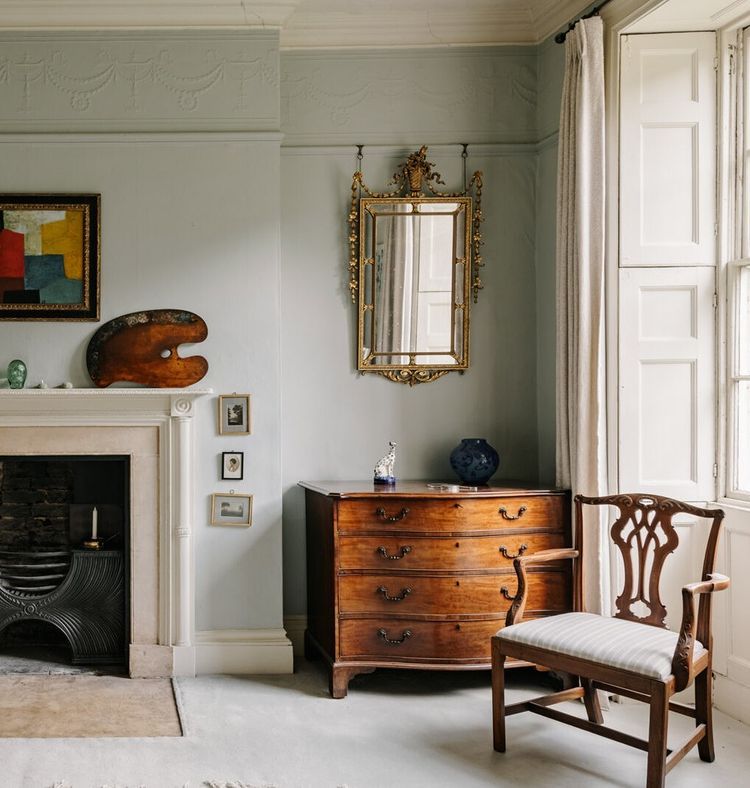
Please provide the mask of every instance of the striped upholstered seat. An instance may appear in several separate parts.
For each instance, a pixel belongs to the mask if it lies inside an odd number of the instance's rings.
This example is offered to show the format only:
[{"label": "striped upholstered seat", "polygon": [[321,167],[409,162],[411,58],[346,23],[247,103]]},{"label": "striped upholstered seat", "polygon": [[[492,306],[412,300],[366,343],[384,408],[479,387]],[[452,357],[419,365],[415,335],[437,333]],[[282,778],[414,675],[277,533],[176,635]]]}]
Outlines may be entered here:
[{"label": "striped upholstered seat", "polygon": [[[678,634],[669,630],[616,618],[611,618],[583,612],[574,612],[524,622],[502,629],[497,635],[502,641],[517,643],[544,649],[634,673],[642,676],[664,680],[672,673],[672,662]],[[705,652],[703,645],[696,640],[693,659],[697,661]]]}]

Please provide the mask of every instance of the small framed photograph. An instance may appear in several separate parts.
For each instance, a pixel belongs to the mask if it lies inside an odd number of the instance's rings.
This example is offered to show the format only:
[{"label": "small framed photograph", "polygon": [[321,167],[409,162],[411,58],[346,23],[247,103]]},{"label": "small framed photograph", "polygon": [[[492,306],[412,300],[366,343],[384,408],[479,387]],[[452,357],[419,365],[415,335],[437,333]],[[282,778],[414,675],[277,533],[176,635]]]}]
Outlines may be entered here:
[{"label": "small framed photograph", "polygon": [[222,459],[221,480],[242,480],[244,473],[244,452],[222,452]]},{"label": "small framed photograph", "polygon": [[232,394],[230,395],[220,395],[219,400],[219,434],[249,435],[251,431],[250,410],[250,394]]},{"label": "small framed photograph", "polygon": [[249,494],[225,493],[217,493],[212,495],[211,512],[211,525],[246,526],[252,525],[252,506],[253,496]]}]

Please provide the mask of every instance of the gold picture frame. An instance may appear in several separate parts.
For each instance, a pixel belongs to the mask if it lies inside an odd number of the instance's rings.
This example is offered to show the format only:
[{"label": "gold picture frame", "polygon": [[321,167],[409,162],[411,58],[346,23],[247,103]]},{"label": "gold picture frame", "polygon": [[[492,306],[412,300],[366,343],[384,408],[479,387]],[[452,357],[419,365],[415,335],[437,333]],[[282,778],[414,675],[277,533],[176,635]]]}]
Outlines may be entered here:
[{"label": "gold picture frame", "polygon": [[100,316],[100,194],[43,194],[5,193],[0,196],[0,321],[98,321]]},{"label": "gold picture frame", "polygon": [[216,526],[248,527],[252,525],[253,494],[249,494],[229,492],[231,493],[214,493],[211,497],[211,507],[210,524]]},{"label": "gold picture frame", "polygon": [[252,421],[251,416],[251,394],[241,394],[233,393],[225,395],[220,395],[218,399],[218,430],[220,435],[247,435],[251,434]]}]

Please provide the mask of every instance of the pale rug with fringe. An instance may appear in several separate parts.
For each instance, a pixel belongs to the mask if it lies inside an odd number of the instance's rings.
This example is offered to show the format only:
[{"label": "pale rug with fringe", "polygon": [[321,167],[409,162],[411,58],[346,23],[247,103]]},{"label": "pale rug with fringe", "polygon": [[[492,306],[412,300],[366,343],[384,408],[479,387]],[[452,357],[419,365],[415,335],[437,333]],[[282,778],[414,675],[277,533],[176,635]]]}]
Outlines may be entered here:
[{"label": "pale rug with fringe", "polygon": [[0,677],[0,738],[181,737],[183,732],[171,679],[133,679],[115,676],[65,675],[18,675]]}]

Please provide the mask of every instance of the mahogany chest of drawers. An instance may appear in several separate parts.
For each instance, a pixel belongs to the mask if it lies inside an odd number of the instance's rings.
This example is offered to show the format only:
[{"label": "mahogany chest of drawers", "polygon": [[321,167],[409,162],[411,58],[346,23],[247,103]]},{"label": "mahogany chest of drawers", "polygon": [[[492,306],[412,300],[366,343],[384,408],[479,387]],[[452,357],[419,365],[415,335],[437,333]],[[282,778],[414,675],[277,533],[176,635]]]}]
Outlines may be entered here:
[{"label": "mahogany chest of drawers", "polygon": [[[570,499],[568,491],[529,489],[522,487],[483,487],[474,493],[432,489],[422,482],[404,482],[382,488],[365,482],[300,482],[306,494],[308,628],[305,633],[305,653],[308,658],[322,656],[330,666],[330,694],[337,699],[346,696],[349,680],[355,675],[383,667],[443,669],[490,669],[490,637],[501,627],[517,587],[512,558],[545,549],[571,546]],[[571,610],[572,597],[570,561],[530,567],[530,593],[525,615],[526,619]]]}]

